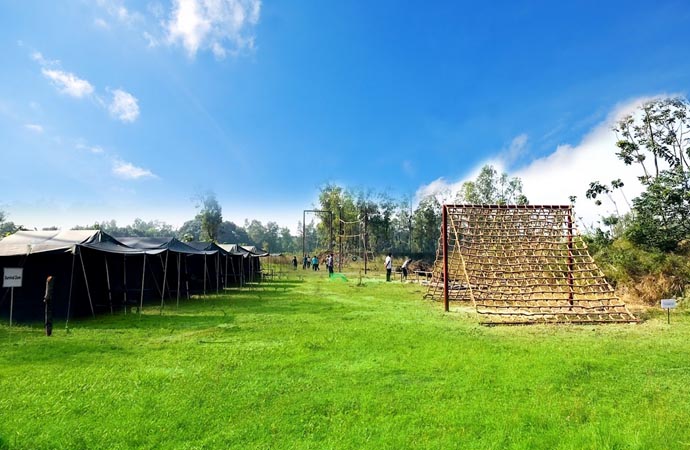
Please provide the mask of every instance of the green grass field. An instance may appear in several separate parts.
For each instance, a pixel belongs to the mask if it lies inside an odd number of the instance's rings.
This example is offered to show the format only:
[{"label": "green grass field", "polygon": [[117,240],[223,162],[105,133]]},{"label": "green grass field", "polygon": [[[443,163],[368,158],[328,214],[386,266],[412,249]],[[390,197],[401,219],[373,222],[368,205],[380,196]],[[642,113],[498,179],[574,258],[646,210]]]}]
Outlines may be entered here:
[{"label": "green grass field", "polygon": [[253,289],[185,301],[179,308],[146,308],[143,315],[118,315],[71,322],[69,331],[59,322],[51,339],[44,336],[41,326],[0,327],[0,449],[198,448],[279,449],[534,448],[598,449],[615,448],[690,448],[690,317],[685,311],[674,311],[670,327],[663,312],[653,313],[639,325],[480,327],[471,311],[443,314],[440,304],[422,300],[423,288],[414,284],[384,283],[381,275],[358,282],[358,278],[328,280],[325,273],[299,272]]}]

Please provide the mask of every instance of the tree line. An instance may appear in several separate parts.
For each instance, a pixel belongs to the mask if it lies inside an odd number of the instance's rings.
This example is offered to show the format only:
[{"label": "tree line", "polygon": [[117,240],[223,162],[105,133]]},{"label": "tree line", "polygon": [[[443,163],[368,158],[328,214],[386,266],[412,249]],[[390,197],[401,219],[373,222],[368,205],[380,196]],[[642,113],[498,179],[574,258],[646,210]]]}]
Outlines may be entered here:
[{"label": "tree line", "polygon": [[[410,198],[397,199],[386,193],[351,189],[329,183],[320,189],[318,209],[333,213],[333,241],[331,241],[330,214],[318,213],[310,214],[305,223],[298,221],[298,233],[294,236],[288,228],[271,221],[265,224],[257,220],[246,220],[242,226],[223,219],[221,206],[213,192],[205,192],[194,197],[197,214],[178,229],[162,221],[156,220],[146,221],[138,218],[131,224],[122,227],[114,220],[99,222],[89,225],[72,227],[72,229],[100,229],[116,237],[128,236],[145,237],[176,237],[183,241],[200,240],[258,246],[268,251],[301,254],[304,245],[306,253],[324,252],[330,249],[329,241],[335,249],[344,240],[348,251],[353,254],[368,251],[377,254],[387,252],[434,257],[440,232],[441,202],[445,200],[474,204],[487,203],[528,203],[522,192],[522,181],[518,178],[509,178],[507,174],[499,174],[492,166],[486,165],[481,171],[476,180],[465,182],[457,192],[438,192],[422,198],[414,208]],[[0,237],[24,228],[7,221],[4,213],[0,212]]]}]

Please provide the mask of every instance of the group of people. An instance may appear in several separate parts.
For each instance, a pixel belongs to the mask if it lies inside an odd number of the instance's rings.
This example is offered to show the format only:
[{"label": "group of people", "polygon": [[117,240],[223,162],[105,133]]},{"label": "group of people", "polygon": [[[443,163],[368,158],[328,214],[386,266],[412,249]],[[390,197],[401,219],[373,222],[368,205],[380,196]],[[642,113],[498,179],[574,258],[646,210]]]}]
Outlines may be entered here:
[{"label": "group of people", "polygon": [[[314,271],[319,271],[319,259],[315,256],[311,257],[308,255],[304,255],[302,263],[303,267],[303,270],[310,269]],[[392,253],[388,253],[384,263],[386,271],[386,281],[391,282],[391,277],[393,265],[392,260]],[[333,272],[334,258],[331,252],[324,261],[330,276]],[[401,267],[402,275],[402,279],[406,281],[408,274],[408,267],[411,260],[407,257]],[[296,271],[298,264],[297,257],[293,256],[292,263],[293,267]]]},{"label": "group of people", "polygon": [[[389,252],[384,261],[386,272],[386,281],[389,282],[391,281],[392,267],[393,267],[392,262],[392,254]],[[403,281],[407,279],[408,271],[408,267],[411,260],[410,258],[406,258],[401,267],[402,277]]]},{"label": "group of people", "polygon": [[[314,271],[319,271],[319,260],[317,256],[310,257],[309,255],[304,255],[302,263],[304,270],[310,269]],[[327,268],[329,275],[333,273],[334,258],[332,253],[325,258],[324,262]],[[292,265],[293,265],[293,269],[297,269],[298,262],[296,256],[293,256]]]}]

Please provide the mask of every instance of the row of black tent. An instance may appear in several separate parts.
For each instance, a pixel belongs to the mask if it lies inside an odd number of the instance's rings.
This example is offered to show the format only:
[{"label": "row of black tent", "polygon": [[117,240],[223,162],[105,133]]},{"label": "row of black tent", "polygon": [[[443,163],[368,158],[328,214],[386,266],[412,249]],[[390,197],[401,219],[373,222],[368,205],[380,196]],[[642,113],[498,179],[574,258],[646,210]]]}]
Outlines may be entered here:
[{"label": "row of black tent", "polygon": [[217,244],[210,242],[182,242],[174,238],[113,237],[101,230],[67,230],[63,231],[21,231],[0,240],[0,268],[22,268],[22,286],[14,289],[4,288],[0,300],[0,315],[6,317],[13,315],[15,320],[24,321],[39,320],[44,314],[43,300],[47,276],[53,276],[53,314],[56,319],[115,312],[135,308],[140,311],[145,303],[159,302],[162,309],[167,302],[175,301],[178,305],[180,298],[188,298],[192,295],[216,292],[231,286],[241,286],[261,279],[261,257],[269,255],[254,247],[245,247],[234,244]]}]

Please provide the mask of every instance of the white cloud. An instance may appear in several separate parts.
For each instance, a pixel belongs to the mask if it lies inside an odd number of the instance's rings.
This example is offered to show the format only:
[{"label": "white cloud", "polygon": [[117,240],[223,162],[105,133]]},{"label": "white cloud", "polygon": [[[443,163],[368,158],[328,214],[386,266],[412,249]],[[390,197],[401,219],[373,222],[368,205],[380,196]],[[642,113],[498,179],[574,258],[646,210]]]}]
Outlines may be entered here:
[{"label": "white cloud", "polygon": [[[569,204],[569,197],[573,195],[577,196],[575,208],[576,214],[587,227],[596,223],[601,215],[611,214],[615,208],[614,204],[607,198],[602,199],[603,205],[597,206],[585,196],[590,182],[595,181],[610,184],[611,180],[620,178],[624,184],[623,190],[628,201],[642,193],[642,187],[637,177],[642,174],[636,166],[626,166],[616,156],[616,137],[610,127],[620,118],[635,111],[639,106],[651,98],[638,98],[614,108],[607,118],[592,129],[575,145],[561,144],[550,154],[510,171],[509,175],[520,177],[523,182],[523,191],[532,204],[554,205]],[[426,185],[421,186],[416,193],[417,201],[427,195],[436,195],[441,200],[453,198],[449,193],[458,191],[463,182],[475,179],[483,165],[491,164],[500,172],[505,171],[511,160],[510,156],[523,148],[527,141],[526,135],[520,135],[514,139],[508,149],[498,153],[496,157],[487,159],[457,181],[449,181],[443,178],[439,178]],[[614,199],[621,215],[629,209],[619,192]]]},{"label": "white cloud", "polygon": [[59,60],[49,60],[44,57],[41,52],[35,51],[31,53],[31,57],[34,61],[38,62],[41,66],[45,67],[56,66],[60,64]]},{"label": "white cloud", "polygon": [[115,117],[124,122],[134,122],[138,117],[140,112],[137,98],[125,91],[117,89],[112,92],[113,96],[112,100],[108,108],[109,112]]},{"label": "white cloud", "polygon": [[212,46],[212,51],[214,55],[215,55],[217,59],[223,59],[227,56],[227,52],[225,48],[223,46],[216,42],[214,42]]},{"label": "white cloud", "polygon": [[25,128],[30,131],[38,134],[42,134],[44,132],[44,128],[41,125],[37,124],[32,124],[28,123],[30,124],[25,124]]},{"label": "white cloud", "polygon": [[506,166],[508,166],[514,162],[520,157],[523,156],[526,150],[528,139],[528,135],[524,133],[515,137],[511,142],[507,149],[501,152],[499,159],[503,161]]},{"label": "white cloud", "polygon": [[140,13],[131,11],[124,6],[124,2],[121,0],[97,0],[97,4],[109,15],[118,21],[127,25],[130,25],[137,21],[141,21],[143,18]]},{"label": "white cloud", "polygon": [[104,149],[102,147],[96,146],[91,146],[81,143],[76,145],[76,148],[80,150],[85,150],[90,152],[94,154],[100,154],[104,153]]},{"label": "white cloud", "polygon": [[142,35],[147,42],[148,49],[149,48],[155,48],[159,46],[160,42],[154,36],[149,33],[145,31],[145,32],[142,33]]},{"label": "white cloud", "polygon": [[172,44],[181,43],[190,57],[194,57],[200,49],[210,49],[217,58],[224,58],[227,53],[225,42],[229,43],[235,52],[254,48],[253,28],[258,22],[260,16],[261,0],[174,0],[174,4],[169,22],[165,23],[168,42]]},{"label": "white cloud", "polygon": [[94,91],[94,87],[87,81],[79,78],[72,73],[56,70],[43,68],[42,72],[44,76],[53,82],[53,84],[63,93],[78,98],[91,95]]},{"label": "white cloud", "polygon": [[101,18],[98,18],[94,19],[94,25],[99,28],[106,29],[104,30],[110,29],[110,25],[103,19]]},{"label": "white cloud", "polygon": [[142,168],[135,166],[131,163],[116,159],[113,162],[112,168],[113,174],[121,178],[126,179],[132,180],[144,178],[157,178],[157,176],[147,169]]}]

